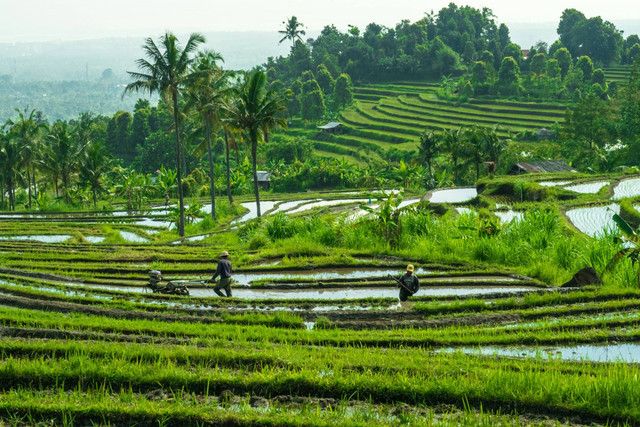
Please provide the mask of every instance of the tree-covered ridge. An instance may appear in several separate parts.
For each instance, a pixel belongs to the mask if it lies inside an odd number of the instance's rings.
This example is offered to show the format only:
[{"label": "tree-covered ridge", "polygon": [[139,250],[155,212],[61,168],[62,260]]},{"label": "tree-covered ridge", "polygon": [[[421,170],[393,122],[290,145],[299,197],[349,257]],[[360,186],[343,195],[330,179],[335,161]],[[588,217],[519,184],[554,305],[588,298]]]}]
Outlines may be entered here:
[{"label": "tree-covered ridge", "polygon": [[524,59],[524,70],[529,71],[529,65],[536,53],[541,51],[552,56],[559,48],[566,47],[574,61],[581,56],[589,56],[597,67],[619,64],[631,64],[637,55],[639,47],[633,47],[640,41],[637,35],[630,35],[625,39],[615,25],[598,17],[588,18],[576,9],[568,9],[563,12],[558,27],[559,39],[549,49],[542,43],[532,47],[527,58],[523,58],[522,47],[512,43],[508,26],[497,23],[497,18],[489,8],[477,9],[470,6],[461,6],[451,3],[438,12],[429,14],[414,22],[403,20],[392,29],[372,22],[362,31],[357,27],[350,27],[348,31],[342,32],[332,25],[326,26],[318,37],[309,39],[305,43],[298,37],[289,38],[293,43],[289,57],[270,58],[265,65],[266,69],[273,68],[282,82],[291,82],[305,71],[312,70],[323,64],[334,78],[344,71],[359,83],[387,80],[438,78],[443,75],[464,73],[471,70],[476,61],[483,61],[498,71],[505,57],[512,57],[520,65]]}]

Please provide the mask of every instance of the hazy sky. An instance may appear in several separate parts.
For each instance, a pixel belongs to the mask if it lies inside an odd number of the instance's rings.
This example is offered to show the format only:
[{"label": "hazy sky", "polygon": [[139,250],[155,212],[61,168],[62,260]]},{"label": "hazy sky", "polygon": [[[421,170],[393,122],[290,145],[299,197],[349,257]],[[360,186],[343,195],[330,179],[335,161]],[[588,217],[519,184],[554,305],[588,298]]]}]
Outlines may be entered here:
[{"label": "hazy sky", "polygon": [[[363,29],[370,21],[391,27],[402,19],[416,20],[421,18],[425,12],[436,11],[448,4],[450,0],[238,0],[232,1],[206,0],[0,0],[0,42],[66,40],[106,37],[131,36],[154,36],[167,29],[177,32],[242,31],[277,31],[286,17],[294,15],[310,30],[318,30],[331,22],[344,31],[350,23]],[[640,6],[634,0],[546,0],[528,1],[506,0],[467,0],[456,4],[491,8],[499,21],[509,25],[527,22],[556,23],[565,8],[576,8],[589,16],[599,15],[624,30],[624,25],[615,23],[622,20],[640,22]]]}]

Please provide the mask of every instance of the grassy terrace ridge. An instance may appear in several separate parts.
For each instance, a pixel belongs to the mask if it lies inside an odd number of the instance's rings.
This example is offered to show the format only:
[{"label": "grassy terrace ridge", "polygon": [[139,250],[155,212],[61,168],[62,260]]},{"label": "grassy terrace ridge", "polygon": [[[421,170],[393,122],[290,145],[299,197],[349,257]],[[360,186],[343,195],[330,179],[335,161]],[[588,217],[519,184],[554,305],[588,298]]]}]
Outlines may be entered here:
[{"label": "grassy terrace ridge", "polygon": [[[402,119],[414,120],[426,123],[425,127],[429,126],[433,128],[450,129],[457,127],[466,126],[468,127],[477,125],[489,127],[497,123],[510,130],[516,131],[521,131],[533,129],[537,129],[536,126],[520,124],[510,124],[493,120],[480,120],[477,118],[467,118],[459,117],[454,114],[449,115],[427,114],[419,112],[403,110],[402,107],[398,107],[383,103],[379,103],[372,109],[381,113],[385,116]],[[498,135],[506,136],[507,132],[498,130]]]},{"label": "grassy terrace ridge", "polygon": [[354,126],[357,128],[364,128],[369,131],[379,131],[382,133],[388,133],[391,135],[398,136],[403,135],[408,138],[411,138],[417,141],[421,132],[413,128],[398,126],[393,126],[386,123],[378,122],[365,116],[359,111],[351,109],[342,112],[340,116],[341,120],[345,122],[346,124]]},{"label": "grassy terrace ridge", "polygon": [[543,124],[550,125],[562,120],[562,116],[541,116],[537,112],[535,116],[525,111],[521,113],[516,112],[510,113],[506,112],[496,113],[472,106],[468,107],[442,102],[425,102],[414,97],[400,96],[394,99],[388,98],[383,100],[382,103],[392,105],[410,107],[415,110],[432,113],[431,112],[446,114],[454,114],[458,116],[464,116],[472,118],[482,118],[495,120],[513,120],[513,122]]},{"label": "grassy terrace ridge", "polygon": [[[406,114],[392,113],[384,110],[379,104],[375,104],[363,102],[359,102],[357,108],[358,113],[373,122],[381,122],[405,128],[413,128],[418,135],[426,128],[437,130],[442,130],[457,129],[462,125],[472,125],[474,121],[464,121],[440,120],[429,118],[423,118]],[[497,133],[502,136],[508,136],[508,131],[499,130]],[[514,128],[512,129],[525,130],[525,128]]]},{"label": "grassy terrace ridge", "polygon": [[[357,143],[372,149],[371,143],[383,148],[390,148],[389,143],[408,143],[402,148],[410,150],[415,147],[412,142],[416,142],[422,130],[429,129],[439,132],[472,126],[489,127],[496,125],[500,127],[499,134],[504,137],[509,137],[515,133],[536,130],[540,128],[549,128],[563,121],[567,105],[560,103],[543,103],[510,101],[506,100],[472,99],[466,102],[458,103],[440,99],[436,92],[440,85],[435,82],[389,82],[356,87],[354,93],[356,101],[355,106],[342,112],[339,119],[350,128],[346,136],[339,136],[330,140],[337,145],[343,145],[347,151]],[[357,134],[358,138],[351,137],[348,133]]]},{"label": "grassy terrace ridge", "polygon": [[479,126],[490,126],[499,124],[505,127],[513,128],[517,127],[522,128],[530,128],[535,129],[546,126],[550,126],[554,122],[542,122],[531,119],[522,119],[521,121],[512,118],[495,116],[486,118],[478,114],[469,115],[457,112],[454,108],[426,108],[415,107],[401,103],[397,100],[386,100],[379,103],[377,109],[381,111],[389,111],[389,109],[404,113],[408,113],[428,120],[433,118],[438,119],[445,119],[450,118],[452,122],[459,122],[464,124],[475,123]]},{"label": "grassy terrace ridge", "polygon": [[[479,180],[480,195],[467,203],[437,206],[423,202],[403,213],[398,248],[388,245],[376,219],[345,220],[340,206],[292,215],[272,215],[231,228],[232,215],[205,227],[188,225],[186,235],[211,234],[199,243],[173,245],[178,232],[159,227],[147,243],[129,244],[116,238],[104,244],[0,241],[0,424],[33,425],[382,425],[639,425],[640,360],[581,360],[573,354],[591,345],[610,356],[640,342],[640,291],[637,286],[637,265],[626,261],[602,276],[605,283],[581,288],[560,288],[578,269],[591,264],[599,273],[621,247],[611,236],[593,239],[571,228],[562,213],[569,208],[610,204],[614,186],[622,180],[640,178],[638,174],[613,173],[600,175],[561,173],[544,175],[486,177]],[[238,282],[254,281],[229,299],[216,298],[211,290],[195,284],[190,296],[133,292],[131,287],[145,284],[150,269],[161,269],[166,279],[207,276],[221,250],[229,250]],[[107,235],[120,228],[144,236],[145,229],[111,214],[88,223],[58,217],[52,225],[45,214],[26,225],[20,217],[2,218],[1,234]],[[366,146],[373,154],[404,145],[380,130],[379,140],[365,144],[364,129],[314,142],[335,150]],[[263,200],[278,201],[376,199],[375,189],[347,189],[340,191],[287,194],[263,192]],[[400,274],[410,262],[420,269],[421,292],[400,305],[387,273]],[[611,184],[597,194],[581,194],[538,184],[551,180],[578,183],[606,181]],[[495,235],[483,233],[483,221],[510,209],[524,214],[521,220],[500,224]],[[457,292],[470,287],[485,291],[490,284],[500,289],[490,294]],[[422,196],[425,190],[405,191],[404,198]],[[465,215],[456,210],[462,205],[474,211]],[[640,194],[626,201],[633,207]],[[347,292],[333,300],[331,292]],[[236,199],[251,203],[250,195]]]}]

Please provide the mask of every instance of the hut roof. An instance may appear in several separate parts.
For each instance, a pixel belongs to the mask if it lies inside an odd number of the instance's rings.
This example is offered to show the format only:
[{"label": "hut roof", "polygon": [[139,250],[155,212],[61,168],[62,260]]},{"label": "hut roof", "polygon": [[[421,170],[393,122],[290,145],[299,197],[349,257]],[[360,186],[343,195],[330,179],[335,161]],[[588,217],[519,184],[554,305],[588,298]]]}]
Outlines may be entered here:
[{"label": "hut roof", "polygon": [[317,128],[325,130],[333,129],[342,125],[340,122],[330,122],[322,126],[318,126]]}]

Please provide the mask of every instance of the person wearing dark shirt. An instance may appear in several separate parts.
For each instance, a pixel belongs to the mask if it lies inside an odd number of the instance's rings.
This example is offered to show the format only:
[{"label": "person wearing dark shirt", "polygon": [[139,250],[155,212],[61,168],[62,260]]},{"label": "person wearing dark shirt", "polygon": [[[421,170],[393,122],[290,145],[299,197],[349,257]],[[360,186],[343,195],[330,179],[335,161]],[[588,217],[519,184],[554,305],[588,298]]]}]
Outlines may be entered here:
[{"label": "person wearing dark shirt", "polygon": [[414,270],[414,266],[410,263],[407,267],[407,271],[404,275],[400,277],[399,281],[402,285],[398,284],[397,286],[400,287],[400,291],[399,296],[400,301],[407,301],[408,297],[414,295],[419,289],[419,282],[417,277],[413,274]]},{"label": "person wearing dark shirt", "polygon": [[217,268],[211,279],[207,282],[214,283],[216,279],[219,275],[220,279],[217,283],[214,288],[214,292],[219,296],[223,297],[225,296],[221,291],[221,289],[224,289],[226,293],[226,297],[232,297],[231,285],[232,265],[228,258],[230,254],[226,251],[223,251],[220,255],[220,259],[217,265]]}]

